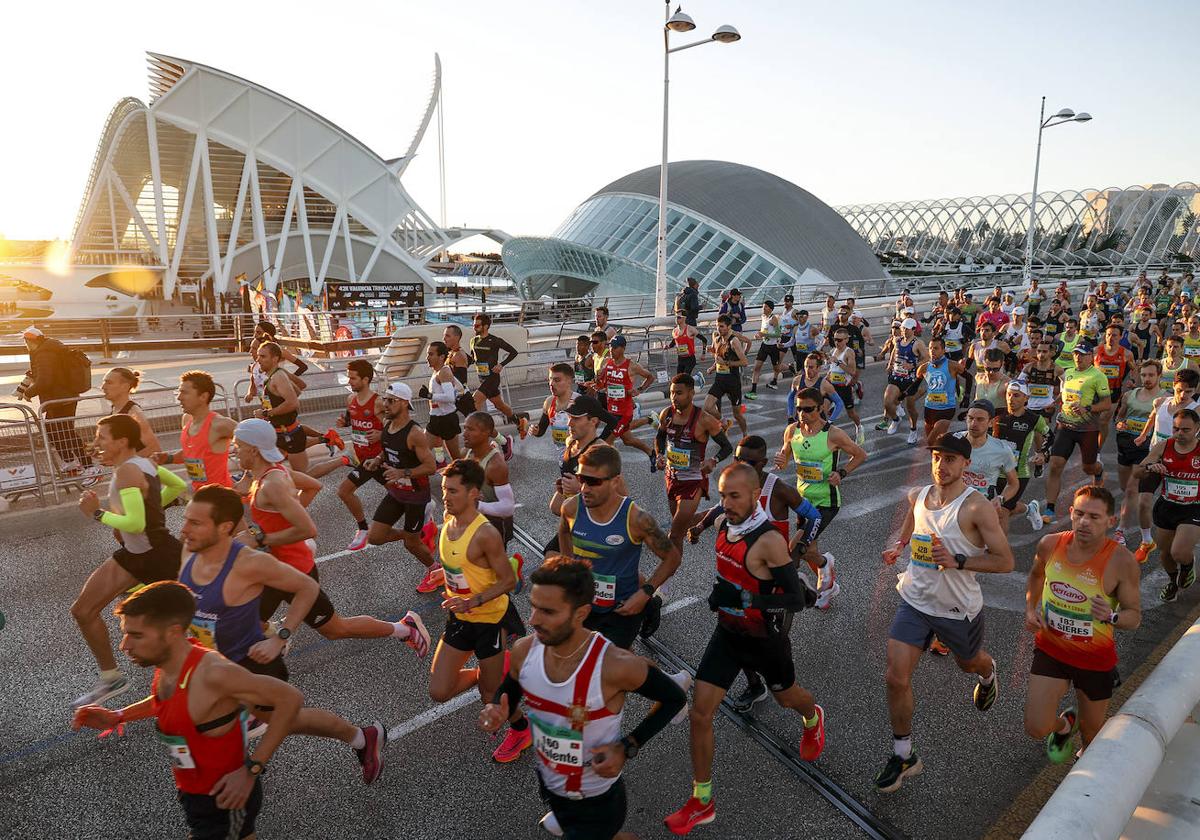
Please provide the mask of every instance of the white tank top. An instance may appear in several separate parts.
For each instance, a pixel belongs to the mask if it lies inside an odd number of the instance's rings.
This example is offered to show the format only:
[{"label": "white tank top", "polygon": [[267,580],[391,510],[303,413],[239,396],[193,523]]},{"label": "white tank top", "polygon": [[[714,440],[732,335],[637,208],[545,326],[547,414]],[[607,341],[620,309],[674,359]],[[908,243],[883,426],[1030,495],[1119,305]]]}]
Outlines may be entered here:
[{"label": "white tank top", "polygon": [[[602,669],[604,657],[611,643],[599,633],[593,633],[588,651],[574,672],[562,683],[550,682],[544,667],[545,648],[535,636],[520,671],[519,680],[525,699],[538,761],[537,769],[546,787],[556,795],[577,799],[597,796],[607,791],[617,779],[600,777],[591,768],[591,748],[616,742],[620,739],[623,710],[613,713],[606,708],[602,684]],[[575,685],[589,669],[591,673],[586,685]]]},{"label": "white tank top", "polygon": [[911,606],[925,614],[948,619],[972,619],[981,611],[983,604],[982,594],[974,572],[940,567],[931,561],[932,536],[937,536],[950,554],[963,554],[969,558],[985,554],[984,547],[976,546],[965,537],[958,523],[958,514],[963,503],[974,490],[968,487],[955,499],[936,512],[926,508],[925,501],[932,485],[921,490],[914,506],[914,527],[910,545],[911,558],[908,566],[898,577],[897,589],[903,599]]},{"label": "white tank top", "polygon": [[1151,445],[1156,444],[1172,436],[1173,422],[1173,415],[1184,408],[1195,410],[1200,406],[1200,402],[1193,401],[1185,405],[1169,408],[1174,402],[1173,396],[1160,404],[1155,419],[1155,429]]},{"label": "white tank top", "polygon": [[[121,531],[121,541],[126,550],[133,554],[142,554],[150,551],[152,547],[150,540],[145,532],[131,532]],[[121,515],[126,514],[120,496],[117,473],[115,469],[111,476],[108,494],[108,506],[115,513]],[[155,478],[157,474],[157,466],[148,459],[141,456],[136,456],[127,462],[133,464],[145,475],[149,478]]]},{"label": "white tank top", "polygon": [[[431,416],[445,416],[455,413],[457,409],[454,402],[445,403],[436,400],[439,386],[437,379],[440,370],[431,374],[428,386],[431,396],[429,412]],[[457,378],[451,376],[451,383],[456,397],[461,393],[462,387]]]},{"label": "white tank top", "polygon": [[552,441],[559,450],[564,449],[570,432],[569,427],[569,416],[565,409],[580,395],[573,391],[565,403],[560,403],[556,396],[552,395],[551,400],[549,426]]}]

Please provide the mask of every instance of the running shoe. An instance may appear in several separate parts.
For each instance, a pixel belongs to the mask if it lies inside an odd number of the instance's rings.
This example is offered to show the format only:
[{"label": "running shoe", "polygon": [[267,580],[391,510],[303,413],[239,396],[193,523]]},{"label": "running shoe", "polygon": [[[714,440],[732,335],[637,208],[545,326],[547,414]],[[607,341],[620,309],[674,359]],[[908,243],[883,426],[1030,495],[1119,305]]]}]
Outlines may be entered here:
[{"label": "running shoe", "polygon": [[93,689],[73,701],[72,706],[76,708],[87,705],[103,703],[109,699],[122,693],[128,689],[130,684],[126,676],[119,674],[116,678],[109,680],[99,679]]},{"label": "running shoe", "polygon": [[408,637],[403,641],[422,659],[426,657],[430,649],[431,637],[420,616],[415,612],[410,610],[405,614],[400,623],[408,627],[410,632]]},{"label": "running shoe", "polygon": [[1186,589],[1191,587],[1196,581],[1196,574],[1193,562],[1185,566],[1181,565],[1179,569],[1179,585],[1181,589]]},{"label": "running shoe", "polygon": [[712,823],[715,819],[715,797],[706,804],[694,797],[690,797],[682,808],[665,818],[664,822],[669,831],[676,835],[685,835],[698,826]]},{"label": "running shoe", "polygon": [[906,441],[908,445],[915,445],[918,441],[918,433],[916,429],[912,429],[908,435]]},{"label": "running shoe", "polygon": [[897,418],[900,419],[906,417],[906,412],[903,404],[897,404]]},{"label": "running shoe", "polygon": [[754,684],[748,683],[745,689],[732,699],[732,705],[734,710],[742,714],[747,714],[751,713],[755,705],[767,699],[769,695],[769,691],[761,680],[757,680]]},{"label": "running shoe", "polygon": [[523,751],[532,745],[532,733],[531,726],[527,726],[523,731],[517,731],[510,727],[504,739],[492,754],[492,758],[498,763],[510,763],[519,759]]},{"label": "running shoe", "polygon": [[822,754],[825,744],[825,730],[824,711],[820,705],[815,705],[817,723],[811,727],[805,726],[799,746],[799,754],[801,759],[808,762],[815,761]]},{"label": "running shoe", "polygon": [[1142,541],[1135,553],[1135,557],[1138,563],[1142,564],[1146,563],[1151,553],[1155,550],[1156,546],[1153,541]]},{"label": "running shoe", "polygon": [[364,549],[368,544],[368,531],[357,529],[356,530],[353,538],[347,547],[348,551],[358,551]]},{"label": "running shoe", "polygon": [[501,449],[505,461],[510,461],[513,456],[513,441],[511,435],[504,435]]},{"label": "running shoe", "polygon": [[855,437],[856,443],[860,446],[865,445],[865,430],[861,425],[855,426]]},{"label": "running shoe", "polygon": [[1126,547],[1126,539],[1124,531],[1122,528],[1117,528],[1113,534],[1113,540],[1121,547]]},{"label": "running shoe", "polygon": [[1071,724],[1067,733],[1061,733],[1053,732],[1045,737],[1045,749],[1050,762],[1057,764],[1063,764],[1072,754],[1073,738],[1079,727],[1077,711],[1074,707],[1069,707],[1060,714],[1060,719],[1065,719]]},{"label": "running shoe", "polygon": [[816,603],[814,604],[815,608],[822,610],[829,610],[833,600],[840,594],[840,584],[835,581],[829,589],[820,590],[817,595]]},{"label": "running shoe", "polygon": [[648,416],[652,428],[657,432],[661,427],[661,419],[659,413],[655,411],[651,411]]},{"label": "running shoe", "polygon": [[777,381],[773,380],[766,383],[766,387],[772,390],[778,390],[778,386]]},{"label": "running shoe", "polygon": [[748,400],[758,400],[758,395],[756,390],[752,390],[746,394],[745,397]]},{"label": "running shoe", "polygon": [[861,402],[864,397],[864,390],[861,381],[859,381],[854,384],[854,390],[856,397],[856,402]]},{"label": "running shoe", "polygon": [[524,440],[527,436],[529,429],[529,419],[527,415],[523,414],[518,417],[518,431],[520,439]]},{"label": "running shoe", "polygon": [[817,569],[817,587],[818,591],[829,589],[836,581],[836,566],[834,556],[829,552],[823,552],[822,555],[826,562],[824,566]]},{"label": "running shoe", "polygon": [[542,818],[539,823],[542,829],[553,836],[559,837],[563,836],[563,831],[553,811],[548,811]]},{"label": "running shoe", "polygon": [[976,708],[983,712],[988,711],[994,704],[998,696],[998,688],[999,684],[998,675],[998,670],[994,664],[993,669],[993,677],[992,681],[989,685],[985,686],[977,681],[973,691],[973,701]]},{"label": "running shoe", "polygon": [[642,624],[639,630],[639,636],[643,639],[647,639],[654,635],[661,623],[663,600],[661,596],[656,593],[649,600],[643,611],[643,617]]},{"label": "running shoe", "polygon": [[345,443],[335,429],[330,428],[322,437],[329,451],[330,458],[334,456],[336,452],[345,450]]},{"label": "running shoe", "polygon": [[875,431],[884,431],[888,429],[889,425],[889,420],[885,417],[874,426]]},{"label": "running shoe", "polygon": [[444,571],[440,565],[435,564],[429,568],[421,581],[416,588],[417,592],[423,594],[434,592],[443,587],[445,582]]},{"label": "running shoe", "polygon": [[429,520],[424,525],[421,532],[421,541],[431,553],[436,553],[436,547],[438,543],[438,528],[435,522]]},{"label": "running shoe", "polygon": [[657,459],[656,454],[652,451],[647,454],[650,466],[650,471],[652,474],[658,471]]},{"label": "running shoe", "polygon": [[96,465],[91,465],[82,469],[78,476],[80,486],[85,488],[93,486],[99,482],[102,475],[102,468]]},{"label": "running shoe", "polygon": [[1034,478],[1041,478],[1043,474],[1044,470],[1044,464],[1034,464]]},{"label": "running shoe", "polygon": [[518,552],[514,552],[508,559],[513,569],[516,580],[516,584],[512,594],[520,594],[523,590],[524,586],[523,575],[523,569],[524,559],[522,554]]},{"label": "running shoe", "polygon": [[246,721],[246,736],[247,740],[260,738],[265,734],[269,726],[268,722],[262,720],[251,714]]},{"label": "running shoe", "polygon": [[686,696],[693,686],[694,680],[690,673],[685,671],[681,671],[668,677],[673,681],[685,692],[685,704],[671,719],[672,724],[677,725],[688,719],[688,705],[686,701]]},{"label": "running shoe", "polygon": [[370,785],[382,775],[384,767],[383,751],[387,741],[387,730],[377,721],[362,729],[365,741],[364,748],[355,750],[359,762],[362,768],[363,780],[365,784]]},{"label": "running shoe", "polygon": [[929,648],[929,652],[936,655],[944,657],[948,656],[950,652],[949,648],[944,644],[935,636]]},{"label": "running shoe", "polygon": [[1027,504],[1026,516],[1033,530],[1036,531],[1041,530],[1045,524],[1042,519],[1039,503],[1035,500],[1030,500]]},{"label": "running shoe", "polygon": [[898,420],[891,420],[888,424],[886,432],[889,436],[894,435],[897,433],[899,425]]},{"label": "running shoe", "polygon": [[900,788],[904,779],[920,774],[924,768],[917,751],[912,750],[908,758],[904,759],[894,754],[889,758],[884,768],[875,775],[874,782],[877,791],[883,793],[894,792]]},{"label": "running shoe", "polygon": [[1168,579],[1167,584],[1159,591],[1159,600],[1164,603],[1171,603],[1177,600],[1179,591],[1179,587],[1174,575]]}]

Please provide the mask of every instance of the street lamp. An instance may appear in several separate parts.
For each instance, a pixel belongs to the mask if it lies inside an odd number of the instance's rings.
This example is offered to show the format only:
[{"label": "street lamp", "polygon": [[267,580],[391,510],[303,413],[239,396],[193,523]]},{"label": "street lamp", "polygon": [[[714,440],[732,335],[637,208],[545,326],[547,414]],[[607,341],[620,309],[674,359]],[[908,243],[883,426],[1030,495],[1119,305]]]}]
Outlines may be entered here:
[{"label": "street lamp", "polygon": [[684,33],[696,29],[695,21],[678,6],[673,15],[670,10],[670,0],[665,3],[665,24],[663,30],[664,56],[662,156],[660,171],[660,191],[655,296],[655,314],[659,317],[667,315],[666,232],[668,175],[668,117],[669,95],[669,58],[671,53],[710,43],[734,43],[742,38],[737,29],[730,25],[722,25],[708,38],[671,48],[669,38],[672,32]]},{"label": "street lamp", "polygon": [[1086,122],[1091,120],[1092,116],[1086,112],[1075,113],[1071,108],[1064,108],[1049,118],[1045,118],[1045,97],[1042,97],[1040,114],[1034,179],[1030,205],[1030,210],[1023,275],[1023,281],[1027,286],[1031,278],[1036,217],[1036,206],[1038,191],[1038,181],[1040,166],[1040,155],[1042,143],[1042,134],[1045,129],[1070,122]]}]

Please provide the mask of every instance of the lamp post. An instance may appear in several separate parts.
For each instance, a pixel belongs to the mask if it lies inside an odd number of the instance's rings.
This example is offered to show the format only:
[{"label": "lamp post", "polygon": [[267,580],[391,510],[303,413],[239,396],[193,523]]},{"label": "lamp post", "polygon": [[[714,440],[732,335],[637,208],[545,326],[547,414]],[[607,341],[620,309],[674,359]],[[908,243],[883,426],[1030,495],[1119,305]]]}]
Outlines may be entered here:
[{"label": "lamp post", "polygon": [[670,11],[670,0],[665,0],[665,24],[663,30],[664,58],[662,154],[660,173],[660,186],[655,295],[655,315],[659,317],[667,315],[666,233],[668,174],[668,151],[669,59],[671,53],[710,43],[732,43],[741,39],[740,33],[731,25],[722,25],[708,38],[671,48],[669,36],[673,32],[685,33],[697,28],[693,19],[678,7],[673,15]]},{"label": "lamp post", "polygon": [[1041,105],[1033,187],[1030,205],[1030,210],[1023,275],[1023,281],[1027,286],[1031,278],[1036,218],[1036,207],[1038,192],[1038,182],[1040,166],[1040,155],[1042,144],[1042,134],[1045,129],[1069,122],[1087,122],[1093,118],[1088,112],[1075,113],[1071,108],[1064,108],[1049,118],[1045,118],[1045,96],[1041,100]]}]

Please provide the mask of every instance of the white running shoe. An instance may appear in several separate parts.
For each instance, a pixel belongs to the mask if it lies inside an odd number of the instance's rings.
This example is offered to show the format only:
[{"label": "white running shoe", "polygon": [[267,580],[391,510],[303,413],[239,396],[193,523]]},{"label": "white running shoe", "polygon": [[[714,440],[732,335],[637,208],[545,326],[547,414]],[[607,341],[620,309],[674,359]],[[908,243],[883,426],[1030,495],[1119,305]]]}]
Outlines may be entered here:
[{"label": "white running shoe", "polygon": [[261,738],[266,732],[270,724],[250,714],[247,720],[247,729],[246,736],[247,740],[252,739]]},{"label": "white running shoe", "polygon": [[540,821],[540,827],[553,836],[558,837],[563,836],[563,831],[557,819],[552,811],[548,811]]},{"label": "white running shoe", "polygon": [[855,428],[855,439],[857,444],[861,446],[865,445],[865,431],[862,425],[857,425]]},{"label": "white running shoe", "polygon": [[102,467],[95,465],[90,465],[82,470],[78,476],[80,486],[85,488],[93,486],[99,482],[103,472]]},{"label": "white running shoe", "polygon": [[918,441],[918,433],[916,429],[912,429],[908,435],[906,439],[907,444],[911,445],[915,445]]},{"label": "white running shoe", "polygon": [[1126,537],[1123,528],[1119,527],[1113,532],[1113,540],[1118,543],[1119,546],[1126,547]]},{"label": "white running shoe", "polygon": [[[678,684],[683,690],[686,695],[693,685],[693,677],[687,671],[682,671],[675,674],[669,675],[670,679]],[[683,707],[671,720],[671,724],[679,724],[686,720],[688,716],[688,706],[686,702]]]},{"label": "white running shoe", "polygon": [[898,429],[898,420],[891,420],[888,426],[886,431],[887,435],[891,436],[896,434]]},{"label": "white running shoe", "polygon": [[317,544],[315,539],[311,538],[304,541],[309,548],[315,556],[317,551]]},{"label": "white running shoe", "polygon": [[907,415],[903,404],[897,404],[897,418],[903,418]]},{"label": "white running shoe", "polygon": [[349,551],[358,551],[364,549],[368,544],[368,531],[356,529],[354,537],[347,547]]},{"label": "white running shoe", "polygon": [[77,698],[73,701],[72,706],[76,708],[92,704],[102,704],[107,700],[124,692],[131,686],[125,675],[121,674],[111,681],[100,679],[92,690]]},{"label": "white running shoe", "polygon": [[830,589],[836,583],[836,577],[835,558],[830,552],[825,552],[821,554],[826,561],[826,565],[817,569],[817,588],[819,592]]},{"label": "white running shoe", "polygon": [[831,605],[832,600],[840,593],[840,585],[835,581],[830,588],[819,592],[815,605],[816,609],[827,610]]},{"label": "white running shoe", "polygon": [[1041,515],[1039,502],[1036,500],[1030,500],[1027,504],[1026,516],[1033,530],[1040,531],[1044,526],[1044,522]]}]

